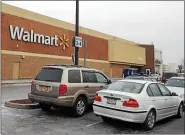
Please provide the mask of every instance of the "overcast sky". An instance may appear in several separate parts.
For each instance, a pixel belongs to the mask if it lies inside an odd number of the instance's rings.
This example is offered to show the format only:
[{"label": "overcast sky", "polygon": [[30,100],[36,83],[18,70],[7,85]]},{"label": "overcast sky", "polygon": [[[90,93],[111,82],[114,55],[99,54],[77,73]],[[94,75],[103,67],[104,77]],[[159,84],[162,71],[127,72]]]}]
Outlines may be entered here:
[{"label": "overcast sky", "polygon": [[[160,1],[156,2],[152,1],[114,1],[80,1],[80,13],[79,11],[80,20],[79,22],[81,26],[92,29],[115,36],[125,39],[144,44],[151,44],[153,41],[155,48],[163,50],[163,57],[164,63],[174,62],[178,64],[184,56],[184,1]],[[37,1],[8,1],[3,3],[5,3],[26,9],[32,11],[45,15],[68,22],[75,24],[75,1]]]}]

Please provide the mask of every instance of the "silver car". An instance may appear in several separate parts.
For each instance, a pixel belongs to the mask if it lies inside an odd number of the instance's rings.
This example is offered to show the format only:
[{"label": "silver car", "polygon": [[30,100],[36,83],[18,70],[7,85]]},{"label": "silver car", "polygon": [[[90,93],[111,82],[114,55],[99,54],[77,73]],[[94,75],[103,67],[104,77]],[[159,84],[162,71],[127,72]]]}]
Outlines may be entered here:
[{"label": "silver car", "polygon": [[129,80],[124,79],[126,80],[121,80],[116,82],[112,84],[105,90],[98,91],[96,94],[93,106],[94,111],[95,115],[100,116],[105,121],[107,121],[111,119],[110,118],[131,122],[138,123],[142,123],[146,129],[152,129],[154,126],[156,121],[175,115],[180,118],[183,116],[183,102],[182,98],[178,97],[176,93],[172,93],[167,89],[165,85],[157,82],[146,81],[142,80]]},{"label": "silver car", "polygon": [[96,92],[102,89],[112,82],[110,80],[104,73],[96,69],[84,68],[80,66],[70,65],[46,65],[48,66],[43,66],[42,68],[35,78],[31,84],[31,91],[32,92],[28,93],[28,97],[31,101],[36,102],[40,104],[41,109],[46,111],[50,109],[51,107],[56,106],[66,106],[71,108],[72,109],[71,113],[73,113],[75,117],[80,117],[84,115],[87,107],[88,105],[92,105],[93,103]]},{"label": "silver car", "polygon": [[171,78],[167,81],[166,86],[171,92],[173,92],[177,93],[178,97],[179,95],[184,101],[184,94],[185,96],[184,89],[184,85],[185,87],[184,82],[184,77],[173,77]]}]

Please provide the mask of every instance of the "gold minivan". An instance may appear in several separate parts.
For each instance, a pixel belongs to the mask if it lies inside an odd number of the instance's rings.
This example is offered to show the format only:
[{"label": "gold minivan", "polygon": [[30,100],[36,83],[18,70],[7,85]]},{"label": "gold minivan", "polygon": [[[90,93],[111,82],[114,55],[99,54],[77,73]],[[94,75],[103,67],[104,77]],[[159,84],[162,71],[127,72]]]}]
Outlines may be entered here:
[{"label": "gold minivan", "polygon": [[95,94],[98,91],[105,88],[107,85],[111,83],[111,81],[105,74],[100,71],[95,69],[85,68],[80,66],[68,65],[48,65],[43,67],[32,82],[31,85],[31,93],[28,93],[28,97],[31,101],[39,103],[41,108],[44,110],[48,110],[53,106],[62,106],[71,107],[75,116],[79,117],[83,116],[85,112],[88,105],[93,104]]}]

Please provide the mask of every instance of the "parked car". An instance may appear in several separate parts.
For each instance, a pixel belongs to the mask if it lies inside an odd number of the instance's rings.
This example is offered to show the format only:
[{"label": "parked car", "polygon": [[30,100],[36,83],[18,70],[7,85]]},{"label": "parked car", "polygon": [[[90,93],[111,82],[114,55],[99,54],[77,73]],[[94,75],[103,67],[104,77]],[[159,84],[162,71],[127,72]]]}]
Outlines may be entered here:
[{"label": "parked car", "polygon": [[157,79],[156,78],[147,76],[148,77],[144,76],[128,76],[124,79],[129,79],[140,80],[144,80],[157,82]]},{"label": "parked car", "polygon": [[149,130],[153,128],[156,122],[165,118],[168,117],[175,115],[180,118],[182,117],[183,113],[183,100],[179,97],[178,97],[176,93],[172,93],[167,89],[165,85],[157,82],[152,82],[141,80],[121,80],[112,84],[105,90],[98,91],[96,94],[93,106],[93,109],[96,116],[102,116],[100,117],[104,120],[102,121],[108,122],[112,119],[117,119],[119,120],[143,124],[144,127]]},{"label": "parked car", "polygon": [[168,72],[167,72],[163,74],[162,78],[162,82],[165,83],[166,83],[167,80],[172,77],[178,77],[178,73]]},{"label": "parked car", "polygon": [[178,96],[180,96],[184,101],[184,94],[185,96],[184,89],[185,86],[184,81],[184,77],[173,77],[171,78],[167,81],[166,86],[171,92],[176,92]]},{"label": "parked car", "polygon": [[31,85],[31,93],[28,94],[29,99],[34,102],[38,102],[43,110],[48,110],[53,106],[64,106],[71,107],[73,112],[75,116],[79,117],[84,115],[87,105],[92,104],[94,100],[95,93],[100,90],[104,88],[104,86],[105,86],[111,83],[110,79],[103,73],[101,71],[94,69],[90,69],[81,67],[77,67],[73,65],[46,65],[48,66],[44,66],[33,81]]},{"label": "parked car", "polygon": [[161,81],[161,76],[158,74],[151,74],[151,77],[155,78],[157,81]]},{"label": "parked car", "polygon": [[184,74],[185,73],[178,73],[178,76],[181,77],[185,77]]}]

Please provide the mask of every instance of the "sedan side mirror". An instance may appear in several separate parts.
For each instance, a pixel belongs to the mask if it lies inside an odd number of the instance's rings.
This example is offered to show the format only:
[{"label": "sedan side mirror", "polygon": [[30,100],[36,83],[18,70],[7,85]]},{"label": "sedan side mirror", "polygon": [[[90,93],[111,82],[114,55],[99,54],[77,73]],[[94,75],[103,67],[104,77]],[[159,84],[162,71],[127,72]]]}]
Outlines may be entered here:
[{"label": "sedan side mirror", "polygon": [[174,92],[172,92],[172,96],[179,96]]},{"label": "sedan side mirror", "polygon": [[111,84],[112,83],[111,79],[108,79],[108,82],[106,83]]}]

